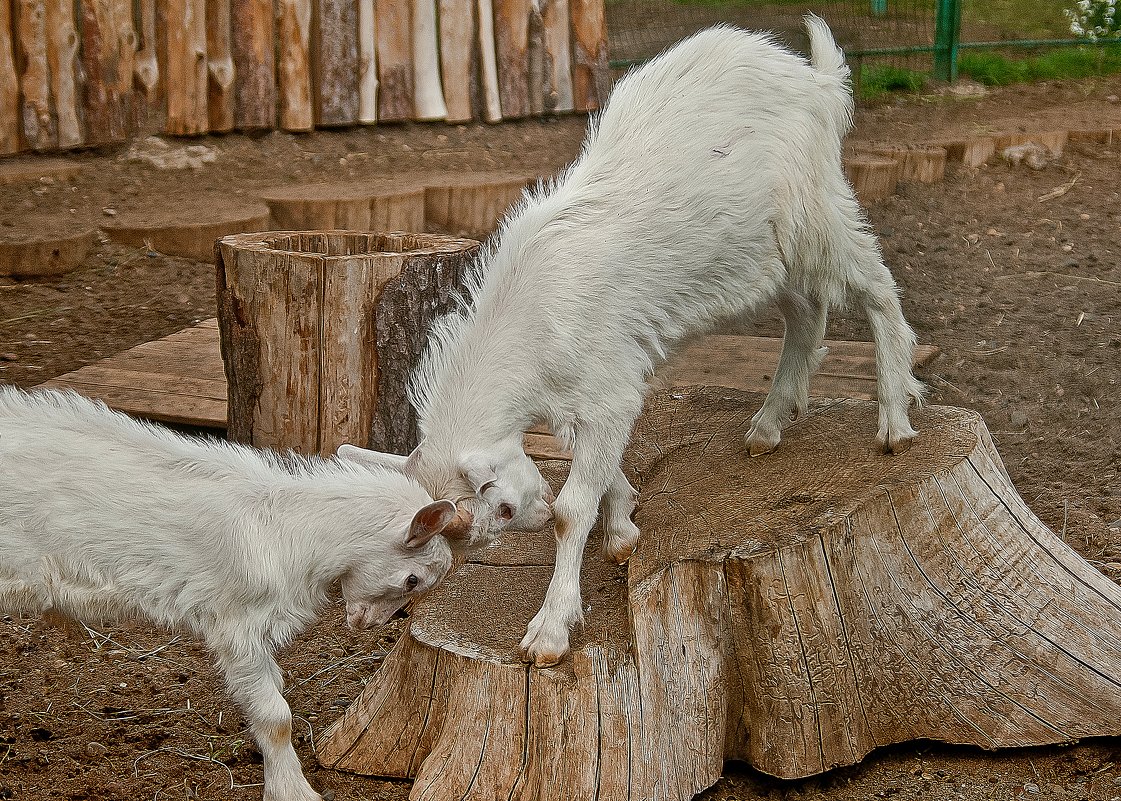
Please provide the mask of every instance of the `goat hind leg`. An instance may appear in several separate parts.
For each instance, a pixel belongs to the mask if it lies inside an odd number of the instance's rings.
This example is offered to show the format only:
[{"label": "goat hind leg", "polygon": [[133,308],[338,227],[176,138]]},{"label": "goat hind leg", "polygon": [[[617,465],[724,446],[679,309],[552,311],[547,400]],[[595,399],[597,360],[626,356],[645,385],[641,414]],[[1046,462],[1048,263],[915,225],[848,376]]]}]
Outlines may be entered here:
[{"label": "goat hind leg", "polygon": [[630,483],[621,467],[617,467],[610,486],[604,496],[602,505],[603,549],[606,558],[619,564],[624,564],[634,552],[640,532],[632,518],[637,504],[637,493]]},{"label": "goat hind leg", "polygon": [[785,289],[776,300],[784,319],[785,328],[782,348],[772,387],[759,411],[753,416],[750,428],[745,438],[750,456],[755,457],[772,451],[780,443],[782,427],[792,419],[804,413],[808,402],[810,380],[827,352],[822,343],[826,324],[827,306],[823,301],[807,297]]}]

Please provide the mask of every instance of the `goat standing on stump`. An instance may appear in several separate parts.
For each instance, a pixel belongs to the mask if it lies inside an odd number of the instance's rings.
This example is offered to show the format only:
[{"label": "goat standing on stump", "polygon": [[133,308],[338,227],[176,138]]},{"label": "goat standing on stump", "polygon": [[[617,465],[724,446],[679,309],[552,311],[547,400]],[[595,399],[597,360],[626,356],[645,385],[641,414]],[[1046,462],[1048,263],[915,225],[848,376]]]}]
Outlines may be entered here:
[{"label": "goat standing on stump", "polygon": [[320,801],[304,777],[291,740],[291,712],[281,693],[283,679],[272,654],[307,626],[328,602],[328,588],[339,579],[349,625],[357,629],[384,623],[398,610],[442,580],[453,562],[447,536],[464,535],[469,524],[449,501],[434,501],[420,485],[398,472],[312,458],[285,462],[276,455],[221,441],[190,438],[130,418],[74,394],[43,391],[30,394],[0,386],[0,613],[40,613],[86,620],[138,615],[165,626],[186,627],[204,639],[248,721],[263,758],[265,801]]},{"label": "goat standing on stump", "polygon": [[852,103],[848,70],[825,22],[808,15],[811,62],[786,51],[766,35],[721,26],[696,34],[623,78],[589,132],[580,157],[556,182],[526,197],[503,223],[495,249],[482,260],[463,309],[438,323],[411,387],[423,441],[407,459],[367,452],[364,458],[404,469],[437,497],[486,499],[497,511],[497,528],[540,528],[547,520],[548,489],[523,449],[523,431],[543,420],[574,454],[568,478],[555,501],[557,561],[544,603],[521,643],[524,658],[540,666],[555,664],[567,653],[570,628],[582,618],[578,576],[584,547],[601,503],[606,556],[623,563],[633,551],[639,532],[632,519],[636,495],[619,466],[652,371],[682,341],[776,301],[786,321],[784,344],[771,391],[745,437],[752,457],[776,448],[784,424],[807,407],[809,379],[821,360],[827,310],[851,296],[867,315],[875,341],[879,403],[878,445],[886,452],[903,452],[914,438],[907,407],[921,399],[922,386],[910,373],[915,335],[903,317],[895,284],[842,171],[841,140],[851,125]]}]

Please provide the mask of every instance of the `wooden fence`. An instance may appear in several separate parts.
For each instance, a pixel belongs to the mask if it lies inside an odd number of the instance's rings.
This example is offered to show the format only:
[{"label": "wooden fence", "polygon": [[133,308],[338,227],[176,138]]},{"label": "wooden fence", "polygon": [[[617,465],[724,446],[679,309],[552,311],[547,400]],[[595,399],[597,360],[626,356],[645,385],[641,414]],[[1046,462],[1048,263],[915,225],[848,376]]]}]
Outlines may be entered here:
[{"label": "wooden fence", "polygon": [[595,109],[605,100],[610,81],[603,0],[0,0],[0,154],[112,144],[140,133],[183,135],[272,128],[301,131],[319,127],[410,120],[485,121]]}]

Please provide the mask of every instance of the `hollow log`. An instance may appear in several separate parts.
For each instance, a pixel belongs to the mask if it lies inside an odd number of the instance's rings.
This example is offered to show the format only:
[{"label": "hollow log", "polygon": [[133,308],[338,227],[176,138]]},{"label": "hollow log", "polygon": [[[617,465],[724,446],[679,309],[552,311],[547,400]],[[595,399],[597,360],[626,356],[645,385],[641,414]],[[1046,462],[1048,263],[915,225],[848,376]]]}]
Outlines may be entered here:
[{"label": "hollow log", "polygon": [[281,127],[288,130],[301,131],[311,130],[314,125],[310,55],[310,37],[312,10],[312,0],[277,0],[277,52],[279,81],[279,118]]},{"label": "hollow log", "polygon": [[411,3],[401,0],[396,2],[375,2],[374,7],[377,48],[377,64],[379,89],[378,116],[380,120],[389,121],[411,120],[414,112],[414,74],[412,62],[412,32]]},{"label": "hollow log", "polygon": [[478,249],[478,242],[441,236],[334,232],[277,232],[223,238],[218,246],[218,301],[220,334],[228,388],[228,437],[257,446],[331,455],[344,442],[405,454],[416,444],[416,423],[405,393],[406,382],[426,342],[430,322],[452,309],[452,294],[462,289],[463,271]]},{"label": "hollow log", "polygon": [[23,133],[28,146],[34,150],[50,150],[56,146],[57,140],[51,106],[50,87],[50,72],[47,53],[46,0],[16,0],[17,24],[18,63],[22,64],[19,82]]},{"label": "hollow log", "polygon": [[276,64],[274,36],[275,26],[272,0],[232,0],[231,8],[232,48],[234,68],[235,123],[237,128],[244,130],[271,129],[277,124],[277,90],[275,72]]},{"label": "hollow log", "polygon": [[377,120],[378,87],[375,20],[375,9],[374,0],[358,0],[359,50],[358,80],[359,109],[358,114],[359,122],[365,124],[374,124]]},{"label": "hollow log", "polygon": [[226,132],[234,129],[235,121],[234,67],[232,45],[232,15],[231,0],[206,0],[206,31],[208,88],[207,105],[209,130],[213,132]]},{"label": "hollow log", "polygon": [[57,147],[61,149],[71,148],[81,144],[83,139],[78,110],[79,99],[77,91],[76,76],[79,42],[75,20],[73,3],[68,0],[46,0],[47,59],[50,72],[50,87],[55,109],[57,137]]},{"label": "hollow log", "polygon": [[592,111],[598,109],[607,100],[611,87],[611,74],[608,61],[606,15],[603,0],[571,0],[569,10],[571,18],[573,47],[572,62],[572,77],[574,106],[577,111]]},{"label": "hollow log", "polygon": [[495,46],[493,0],[477,0],[476,6],[480,72],[480,88],[482,108],[482,119],[490,124],[502,121],[502,113],[498,79]]},{"label": "hollow log", "polygon": [[272,227],[277,230],[299,231],[322,230],[340,230],[390,232],[398,231],[421,232],[425,231],[425,191],[423,187],[407,186],[398,181],[373,180],[287,185],[263,192],[260,197],[269,206]]},{"label": "hollow log", "polygon": [[[528,668],[516,654],[526,624],[544,597],[555,547],[550,533],[514,536],[477,554],[413,609],[407,630],[353,705],[317,739],[318,760],[328,767],[368,774],[415,778],[410,799],[690,798],[719,779],[725,760],[740,760],[777,777],[799,778],[857,762],[879,746],[920,738],[997,749],[1121,734],[1121,590],[1036,519],[1017,494],[979,414],[952,407],[927,407],[912,413],[920,435],[908,453],[883,457],[874,445],[878,407],[871,401],[819,401],[790,426],[778,451],[750,460],[742,441],[760,397],[719,388],[685,388],[652,395],[633,435],[623,468],[639,490],[639,545],[626,568],[606,564],[593,541],[581,573],[585,626],[574,634],[572,655],[555,668]],[[546,475],[556,487],[564,469],[546,462]]]},{"label": "hollow log", "polygon": [[446,119],[447,111],[441,85],[439,46],[437,26],[436,0],[413,0],[412,17],[413,40],[412,44],[415,94],[414,101],[414,119],[426,121]]},{"label": "hollow log", "polygon": [[359,68],[358,35],[358,9],[356,1],[316,0],[316,23],[313,27],[314,45],[312,46],[316,125],[337,126],[352,125],[358,121],[358,90]]},{"label": "hollow log", "polygon": [[474,0],[440,0],[438,20],[440,45],[441,71],[448,122],[456,123],[469,121],[475,118],[472,97],[477,88],[478,65],[475,27]]},{"label": "hollow log", "polygon": [[206,0],[166,0],[167,28],[167,55],[166,59],[167,77],[167,113],[166,132],[175,135],[189,135],[205,133],[209,125],[208,102]]},{"label": "hollow log", "polygon": [[529,76],[529,39],[530,21],[533,4],[532,0],[493,0],[496,60],[497,65],[500,101],[504,119],[524,117],[531,114]]},{"label": "hollow log", "polygon": [[[540,7],[540,21],[541,95],[540,106],[534,101],[534,113],[561,113],[573,111],[574,105],[572,77],[569,9],[567,0],[542,0]],[[536,79],[531,85],[537,87]]]},{"label": "hollow log", "polygon": [[844,160],[844,168],[846,176],[853,187],[860,202],[865,204],[884,199],[894,194],[901,174],[901,164],[893,158],[857,154]]},{"label": "hollow log", "polygon": [[521,197],[526,188],[536,182],[537,177],[500,172],[465,173],[455,178],[443,175],[439,182],[428,185],[425,190],[425,213],[426,223],[454,235],[483,239],[493,233],[505,212]]},{"label": "hollow log", "polygon": [[2,2],[0,6],[0,154],[14,153],[20,151],[20,113],[19,80],[15,64],[12,39],[13,21],[12,8],[10,2]]}]

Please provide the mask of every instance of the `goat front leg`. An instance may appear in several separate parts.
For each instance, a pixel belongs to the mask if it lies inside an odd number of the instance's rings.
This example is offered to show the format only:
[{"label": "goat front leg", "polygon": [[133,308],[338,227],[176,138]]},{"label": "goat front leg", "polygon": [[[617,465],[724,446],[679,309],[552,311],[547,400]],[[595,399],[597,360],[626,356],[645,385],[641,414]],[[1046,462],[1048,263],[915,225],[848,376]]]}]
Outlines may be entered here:
[{"label": "goat front leg", "polygon": [[602,502],[603,550],[606,558],[619,564],[625,564],[634,552],[640,532],[632,517],[637,505],[637,492],[631,485],[621,467],[619,466]]},{"label": "goat front leg", "polygon": [[579,581],[583,554],[590,530],[594,526],[600,502],[617,475],[623,475],[619,467],[633,421],[637,414],[637,409],[629,419],[620,424],[578,428],[571,469],[554,505],[554,528],[557,544],[555,568],[541,609],[528,625],[527,632],[520,645],[523,660],[543,668],[559,663],[568,652],[570,629],[583,619]]},{"label": "goat front leg", "polygon": [[292,742],[292,717],[290,708],[283,697],[281,672],[272,655],[263,643],[232,642],[231,637],[218,642],[210,642],[219,667],[224,673],[231,695],[248,719],[251,732],[262,756],[264,775],[263,801],[322,801],[322,797],[308,784]]}]

